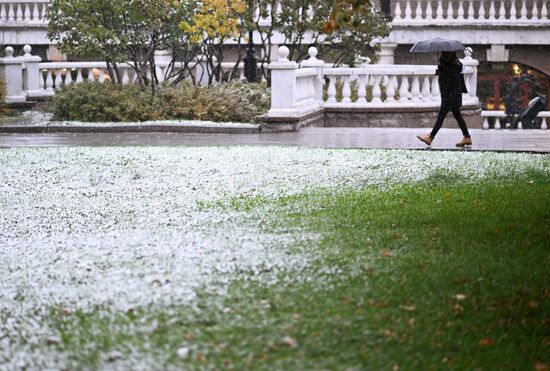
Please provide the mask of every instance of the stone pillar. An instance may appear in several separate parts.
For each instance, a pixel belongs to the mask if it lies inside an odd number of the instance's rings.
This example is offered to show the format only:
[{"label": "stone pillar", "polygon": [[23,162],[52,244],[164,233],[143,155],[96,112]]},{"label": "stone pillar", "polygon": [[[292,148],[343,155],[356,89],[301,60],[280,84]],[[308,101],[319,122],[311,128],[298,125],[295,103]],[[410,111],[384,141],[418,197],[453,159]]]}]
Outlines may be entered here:
[{"label": "stone pillar", "polygon": [[169,64],[172,60],[172,51],[169,49],[165,49],[163,50],[155,50],[154,53],[154,59],[156,64]]},{"label": "stone pillar", "polygon": [[471,67],[474,71],[473,75],[469,80],[468,92],[470,97],[474,98],[479,101],[477,97],[477,69],[480,62],[472,58],[472,49],[468,47],[464,50],[465,58],[461,60],[464,67]]},{"label": "stone pillar", "polygon": [[23,49],[24,52],[24,56],[19,58],[24,62],[23,75],[23,89],[28,97],[33,97],[42,96],[41,81],[42,76],[39,67],[39,63],[41,62],[41,58],[38,56],[32,56],[31,53],[32,49],[30,45],[25,45]]},{"label": "stone pillar", "polygon": [[487,61],[490,62],[508,62],[509,60],[509,53],[510,51],[505,48],[505,45],[500,45],[493,44],[490,49],[487,49]]},{"label": "stone pillar", "polygon": [[288,47],[284,46],[278,47],[279,60],[269,63],[269,68],[271,71],[271,108],[268,114],[283,115],[285,114],[292,115],[296,105],[296,70],[299,68],[297,63],[288,59],[289,51]]},{"label": "stone pillar", "polygon": [[301,67],[308,68],[314,68],[317,72],[317,78],[315,82],[315,99],[320,102],[324,101],[323,100],[323,70],[325,62],[316,58],[318,51],[316,47],[310,47],[308,50],[309,58],[301,63]]},{"label": "stone pillar", "polygon": [[61,53],[57,47],[56,45],[50,45],[46,51],[46,57],[48,61],[64,61],[67,59],[65,54]]},{"label": "stone pillar", "polygon": [[380,42],[380,49],[377,53],[379,59],[377,63],[378,64],[395,64],[395,50],[397,46],[397,43],[384,42]]},{"label": "stone pillar", "polygon": [[23,68],[21,59],[18,57],[13,57],[14,50],[11,46],[5,47],[5,57],[0,59],[0,80],[4,81],[6,85],[6,96],[5,103],[18,103],[26,101],[26,97],[23,91],[23,75],[22,70]]},{"label": "stone pillar", "polygon": [[[195,79],[195,83],[201,86],[208,85],[209,81],[209,72],[211,73],[210,67],[207,60],[206,56],[202,55],[197,57],[193,63],[195,64],[194,71]],[[214,58],[213,63],[216,64],[216,57],[212,57]]]}]

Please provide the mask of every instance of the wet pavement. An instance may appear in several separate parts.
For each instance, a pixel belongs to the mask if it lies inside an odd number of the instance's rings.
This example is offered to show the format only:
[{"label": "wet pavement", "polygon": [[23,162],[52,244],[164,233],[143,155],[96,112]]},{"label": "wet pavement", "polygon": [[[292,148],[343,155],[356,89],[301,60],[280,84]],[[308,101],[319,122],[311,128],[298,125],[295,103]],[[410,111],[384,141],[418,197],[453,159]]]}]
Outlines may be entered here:
[{"label": "wet pavement", "polygon": [[[176,145],[194,146],[215,145],[268,145],[297,146],[323,148],[374,148],[397,149],[425,149],[430,148],[419,141],[416,135],[429,133],[428,129],[394,128],[303,128],[299,131],[290,133],[225,134],[157,133],[60,133],[36,134],[0,134],[0,147],[44,147],[67,146],[118,146],[141,145],[165,146]],[[550,130],[489,130],[471,129],[473,145],[465,150],[484,151],[510,151],[550,153]],[[459,129],[442,129],[430,147],[437,150],[456,150],[455,143],[462,138]]]}]

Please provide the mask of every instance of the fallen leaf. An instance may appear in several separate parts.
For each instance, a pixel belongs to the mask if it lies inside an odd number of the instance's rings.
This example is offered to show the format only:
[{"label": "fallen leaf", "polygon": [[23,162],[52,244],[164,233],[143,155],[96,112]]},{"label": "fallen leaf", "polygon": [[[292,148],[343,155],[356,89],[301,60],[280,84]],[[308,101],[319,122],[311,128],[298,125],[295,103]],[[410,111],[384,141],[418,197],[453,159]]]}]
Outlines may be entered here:
[{"label": "fallen leaf", "polygon": [[539,303],[533,300],[531,300],[528,302],[528,306],[531,308],[537,308],[539,305]]},{"label": "fallen leaf", "polygon": [[466,299],[466,295],[462,294],[456,294],[455,297],[457,300],[462,300]]},{"label": "fallen leaf", "polygon": [[395,364],[397,365],[395,365],[392,367],[392,371],[399,371],[399,365]]},{"label": "fallen leaf", "polygon": [[393,253],[392,252],[388,250],[384,250],[382,253],[383,256],[386,257],[392,257],[393,255]]},{"label": "fallen leaf", "polygon": [[534,366],[534,370],[537,371],[548,371],[550,370],[550,366],[546,363],[540,362],[535,362]]},{"label": "fallen leaf", "polygon": [[46,344],[49,346],[57,345],[57,344],[61,343],[61,339],[59,337],[53,336],[46,339]]},{"label": "fallen leaf", "polygon": [[486,337],[487,338],[483,338],[479,341],[479,345],[482,346],[490,346],[494,344],[494,340],[492,338]]},{"label": "fallen leaf", "polygon": [[285,336],[282,340],[284,344],[285,344],[290,347],[296,347],[297,345],[297,344],[296,340],[289,336]]},{"label": "fallen leaf", "polygon": [[66,316],[70,315],[72,311],[68,308],[64,307],[59,310],[59,313],[64,316]]},{"label": "fallen leaf", "polygon": [[348,296],[345,296],[340,299],[342,304],[346,304],[344,305],[350,304],[354,301],[353,300],[352,298]]},{"label": "fallen leaf", "polygon": [[401,308],[406,311],[415,311],[416,309],[416,307],[412,305],[407,305],[409,306],[402,306]]},{"label": "fallen leaf", "polygon": [[196,360],[200,362],[205,362],[206,360],[206,355],[204,353],[200,352],[199,352],[196,357]]}]

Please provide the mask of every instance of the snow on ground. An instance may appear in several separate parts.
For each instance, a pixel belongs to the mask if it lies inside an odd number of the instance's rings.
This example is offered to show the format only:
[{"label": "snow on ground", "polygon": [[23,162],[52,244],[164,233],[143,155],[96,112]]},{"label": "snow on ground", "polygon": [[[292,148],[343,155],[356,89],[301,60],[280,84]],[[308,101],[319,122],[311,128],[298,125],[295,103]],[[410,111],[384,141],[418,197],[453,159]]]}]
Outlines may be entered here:
[{"label": "snow on ground", "polygon": [[39,321],[54,307],[80,308],[85,310],[97,306],[120,310],[140,306],[191,303],[197,289],[216,290],[222,294],[226,283],[235,278],[237,272],[271,271],[264,279],[275,280],[277,273],[287,270],[300,271],[312,258],[306,252],[289,254],[287,247],[297,239],[313,240],[317,237],[294,233],[270,235],[261,231],[258,224],[241,214],[200,205],[241,195],[273,197],[298,193],[321,188],[329,190],[420,181],[435,174],[457,173],[468,179],[521,175],[530,170],[549,172],[548,158],[536,155],[454,152],[427,152],[360,150],[334,150],[252,146],[248,147],[160,147],[7,149],[0,152],[0,369],[20,366],[47,365],[48,361],[30,353],[31,345],[41,343],[51,332]]}]

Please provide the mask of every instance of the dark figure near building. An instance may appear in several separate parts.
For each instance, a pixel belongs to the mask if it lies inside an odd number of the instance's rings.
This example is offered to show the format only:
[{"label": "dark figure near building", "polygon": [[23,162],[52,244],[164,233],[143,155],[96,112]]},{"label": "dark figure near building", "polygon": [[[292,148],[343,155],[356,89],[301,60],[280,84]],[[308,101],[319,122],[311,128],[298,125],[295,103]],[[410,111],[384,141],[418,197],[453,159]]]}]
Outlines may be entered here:
[{"label": "dark figure near building", "polygon": [[540,95],[530,101],[528,105],[513,122],[512,125],[513,129],[518,127],[518,121],[521,121],[523,129],[531,129],[535,128],[534,120],[537,116],[539,112],[546,108],[546,96]]},{"label": "dark figure near building", "polygon": [[417,136],[418,139],[427,144],[430,145],[441,127],[446,116],[451,111],[463,134],[463,139],[455,145],[461,147],[472,144],[471,138],[465,121],[460,111],[462,104],[462,93],[467,92],[462,72],[463,66],[457,57],[455,52],[442,52],[436,72],[439,77],[439,83],[441,99],[441,107],[435,124],[430,134]]}]

